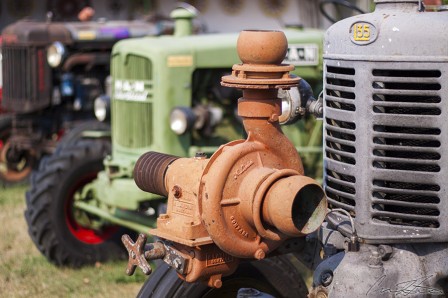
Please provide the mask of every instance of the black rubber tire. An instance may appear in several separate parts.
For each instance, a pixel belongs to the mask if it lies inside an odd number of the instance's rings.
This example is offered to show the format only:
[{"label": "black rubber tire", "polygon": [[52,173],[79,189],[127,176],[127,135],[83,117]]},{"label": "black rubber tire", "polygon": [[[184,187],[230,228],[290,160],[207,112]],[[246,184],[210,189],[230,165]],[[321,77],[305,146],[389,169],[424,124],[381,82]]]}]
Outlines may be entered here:
[{"label": "black rubber tire", "polygon": [[88,243],[79,239],[69,228],[68,210],[73,193],[88,182],[96,178],[97,173],[103,169],[103,159],[110,151],[110,142],[106,140],[84,140],[80,139],[75,145],[68,146],[45,159],[40,168],[32,177],[30,190],[26,194],[26,205],[25,216],[31,238],[41,253],[45,255],[48,260],[57,265],[64,266],[79,267],[83,265],[114,259],[126,258],[126,253],[120,239],[121,235],[126,232],[124,228],[118,227],[112,229],[112,233],[100,243]]},{"label": "black rubber tire", "polygon": [[137,297],[142,298],[173,298],[186,297],[190,298],[205,297],[236,297],[237,293],[240,288],[253,288],[276,297],[291,297],[296,298],[307,297],[308,293],[306,285],[302,277],[289,259],[290,256],[279,256],[259,261],[245,262],[240,265],[235,273],[222,279],[224,285],[219,289],[213,289],[208,287],[202,283],[188,283],[180,279],[177,275],[176,271],[165,263],[160,264],[155,271],[144,284]]},{"label": "black rubber tire", "polygon": [[60,151],[64,149],[65,147],[72,146],[78,142],[83,137],[83,133],[87,131],[94,131],[99,132],[97,131],[105,132],[110,131],[110,125],[107,123],[101,122],[94,120],[89,120],[79,123],[75,124],[69,131],[65,133],[58,143],[56,150]]}]

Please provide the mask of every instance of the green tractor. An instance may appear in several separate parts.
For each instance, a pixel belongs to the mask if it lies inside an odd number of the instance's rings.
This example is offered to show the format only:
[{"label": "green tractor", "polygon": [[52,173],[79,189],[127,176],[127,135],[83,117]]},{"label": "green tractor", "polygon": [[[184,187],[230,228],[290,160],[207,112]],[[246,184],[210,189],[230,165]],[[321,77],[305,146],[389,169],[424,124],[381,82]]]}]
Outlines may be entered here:
[{"label": "green tractor", "polygon": [[[166,36],[137,38],[121,41],[114,46],[111,57],[112,95],[110,101],[106,98],[98,98],[95,103],[96,114],[103,119],[111,118],[111,132],[105,131],[85,130],[77,140],[66,146],[57,148],[53,154],[41,161],[38,171],[32,176],[30,188],[26,195],[26,207],[25,215],[31,237],[37,247],[49,260],[57,265],[79,266],[127,256],[119,237],[129,231],[146,233],[154,224],[159,213],[163,212],[165,198],[141,191],[135,184],[132,172],[137,159],[146,151],[157,151],[178,156],[210,155],[222,144],[244,136],[240,120],[236,114],[236,104],[241,92],[220,85],[221,76],[231,72],[232,65],[239,62],[236,50],[237,34],[222,34],[192,35],[192,21],[194,14],[184,9],[178,9],[171,13],[176,22],[174,35]],[[286,29],[289,48],[285,63],[296,65],[295,73],[306,80],[316,90],[322,90],[322,30]],[[307,173],[311,176],[320,177],[322,155],[321,151],[322,123],[311,119],[284,127],[284,131],[301,153]],[[288,105],[289,96],[285,96],[283,122],[302,116],[303,109],[299,106]]]}]

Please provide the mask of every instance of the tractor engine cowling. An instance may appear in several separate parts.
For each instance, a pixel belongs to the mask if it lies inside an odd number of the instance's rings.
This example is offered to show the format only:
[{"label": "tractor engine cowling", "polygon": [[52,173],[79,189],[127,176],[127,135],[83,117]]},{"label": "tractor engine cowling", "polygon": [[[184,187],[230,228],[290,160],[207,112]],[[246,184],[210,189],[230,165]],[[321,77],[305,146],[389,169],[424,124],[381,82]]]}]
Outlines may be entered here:
[{"label": "tractor engine cowling", "polygon": [[[287,41],[282,31],[243,31],[238,39],[237,48],[242,64],[234,65],[232,75],[222,77],[222,85],[242,89],[243,97],[238,100],[238,112],[248,136],[246,140],[237,140],[221,146],[209,159],[199,154],[193,158],[181,158],[154,152],[145,153],[135,165],[134,176],[137,186],[146,191],[168,196],[167,213],[159,216],[156,229],[150,231],[152,235],[159,237],[162,241],[152,245],[144,254],[146,259],[162,258],[176,269],[180,276],[190,283],[199,280],[207,282],[210,287],[221,287],[221,276],[229,275],[236,269],[240,258],[263,259],[289,238],[304,236],[318,229],[326,216],[326,199],[322,189],[316,181],[303,175],[302,162],[294,146],[282,132],[279,123],[281,112],[281,101],[277,96],[278,88],[286,89],[297,85],[300,78],[288,75],[294,66],[281,64],[286,54]],[[130,252],[131,265],[127,268],[131,274],[141,258],[132,263],[132,255],[139,256],[143,252],[137,248],[144,240],[138,240],[136,245],[124,240]],[[143,265],[144,271],[151,271]]]},{"label": "tractor engine cowling", "polygon": [[448,176],[448,153],[444,148],[448,142],[447,102],[448,58],[447,36],[444,32],[448,22],[448,12],[425,12],[422,1],[376,0],[376,10],[372,13],[348,18],[333,25],[326,33],[324,45],[324,187],[331,208],[326,225],[320,230],[326,258],[315,270],[312,297],[345,297],[349,292],[352,297],[414,297],[445,296],[448,291],[448,194],[445,187]]},{"label": "tractor engine cowling", "polygon": [[[371,243],[418,242],[448,242],[448,193],[443,191],[448,172],[445,168],[448,164],[448,154],[442,148],[448,141],[447,111],[443,106],[447,94],[448,49],[445,45],[448,41],[444,30],[448,20],[447,12],[432,13],[419,11],[419,1],[377,1],[377,7],[374,13],[343,20],[330,28],[327,32],[324,46],[325,76],[325,188],[331,207],[342,208],[354,215],[358,236]],[[338,222],[335,215],[329,215],[332,222]]]}]

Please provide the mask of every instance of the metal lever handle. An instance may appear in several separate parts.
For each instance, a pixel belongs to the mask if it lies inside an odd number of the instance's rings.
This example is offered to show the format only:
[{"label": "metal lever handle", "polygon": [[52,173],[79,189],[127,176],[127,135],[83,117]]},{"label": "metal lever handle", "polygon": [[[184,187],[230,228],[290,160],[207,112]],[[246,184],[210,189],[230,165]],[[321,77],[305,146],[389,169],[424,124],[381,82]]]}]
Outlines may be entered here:
[{"label": "metal lever handle", "polygon": [[129,236],[126,234],[122,236],[122,241],[126,248],[128,252],[129,258],[127,267],[126,272],[127,275],[131,275],[134,273],[137,266],[142,269],[143,273],[147,275],[151,274],[152,270],[148,262],[147,261],[158,259],[162,259],[166,254],[166,250],[164,244],[160,242],[158,242],[146,245],[147,240],[147,236],[144,234],[139,234],[139,236],[135,243],[132,240]]},{"label": "metal lever handle", "polygon": [[128,252],[129,258],[126,271],[127,276],[133,275],[137,266],[141,268],[144,274],[147,275],[151,274],[152,270],[144,255],[144,250],[147,239],[147,235],[140,233],[135,243],[132,240],[127,234],[123,235],[121,239],[126,248]]}]

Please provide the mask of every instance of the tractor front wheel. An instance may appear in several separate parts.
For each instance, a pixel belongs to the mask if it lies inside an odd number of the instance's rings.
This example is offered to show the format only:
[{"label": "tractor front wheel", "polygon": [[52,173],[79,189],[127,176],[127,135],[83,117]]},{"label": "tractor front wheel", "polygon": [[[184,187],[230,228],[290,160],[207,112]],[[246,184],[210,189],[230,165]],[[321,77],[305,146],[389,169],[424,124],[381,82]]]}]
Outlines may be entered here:
[{"label": "tractor front wheel", "polygon": [[37,247],[49,260],[57,265],[65,265],[76,267],[110,259],[124,258],[126,254],[120,240],[121,235],[126,232],[123,228],[108,223],[97,217],[75,207],[74,200],[82,200],[86,202],[96,199],[91,193],[83,191],[84,186],[96,179],[98,172],[103,169],[103,160],[110,151],[110,142],[106,140],[81,140],[56,152],[41,163],[39,171],[35,173],[31,180],[31,188],[26,194],[26,205],[25,215],[30,236]]},{"label": "tractor front wheel", "polygon": [[10,140],[12,128],[12,118],[8,115],[0,115],[0,183],[6,186],[22,183],[27,180],[32,171],[35,160],[35,156],[30,151],[17,149],[12,146]]}]

